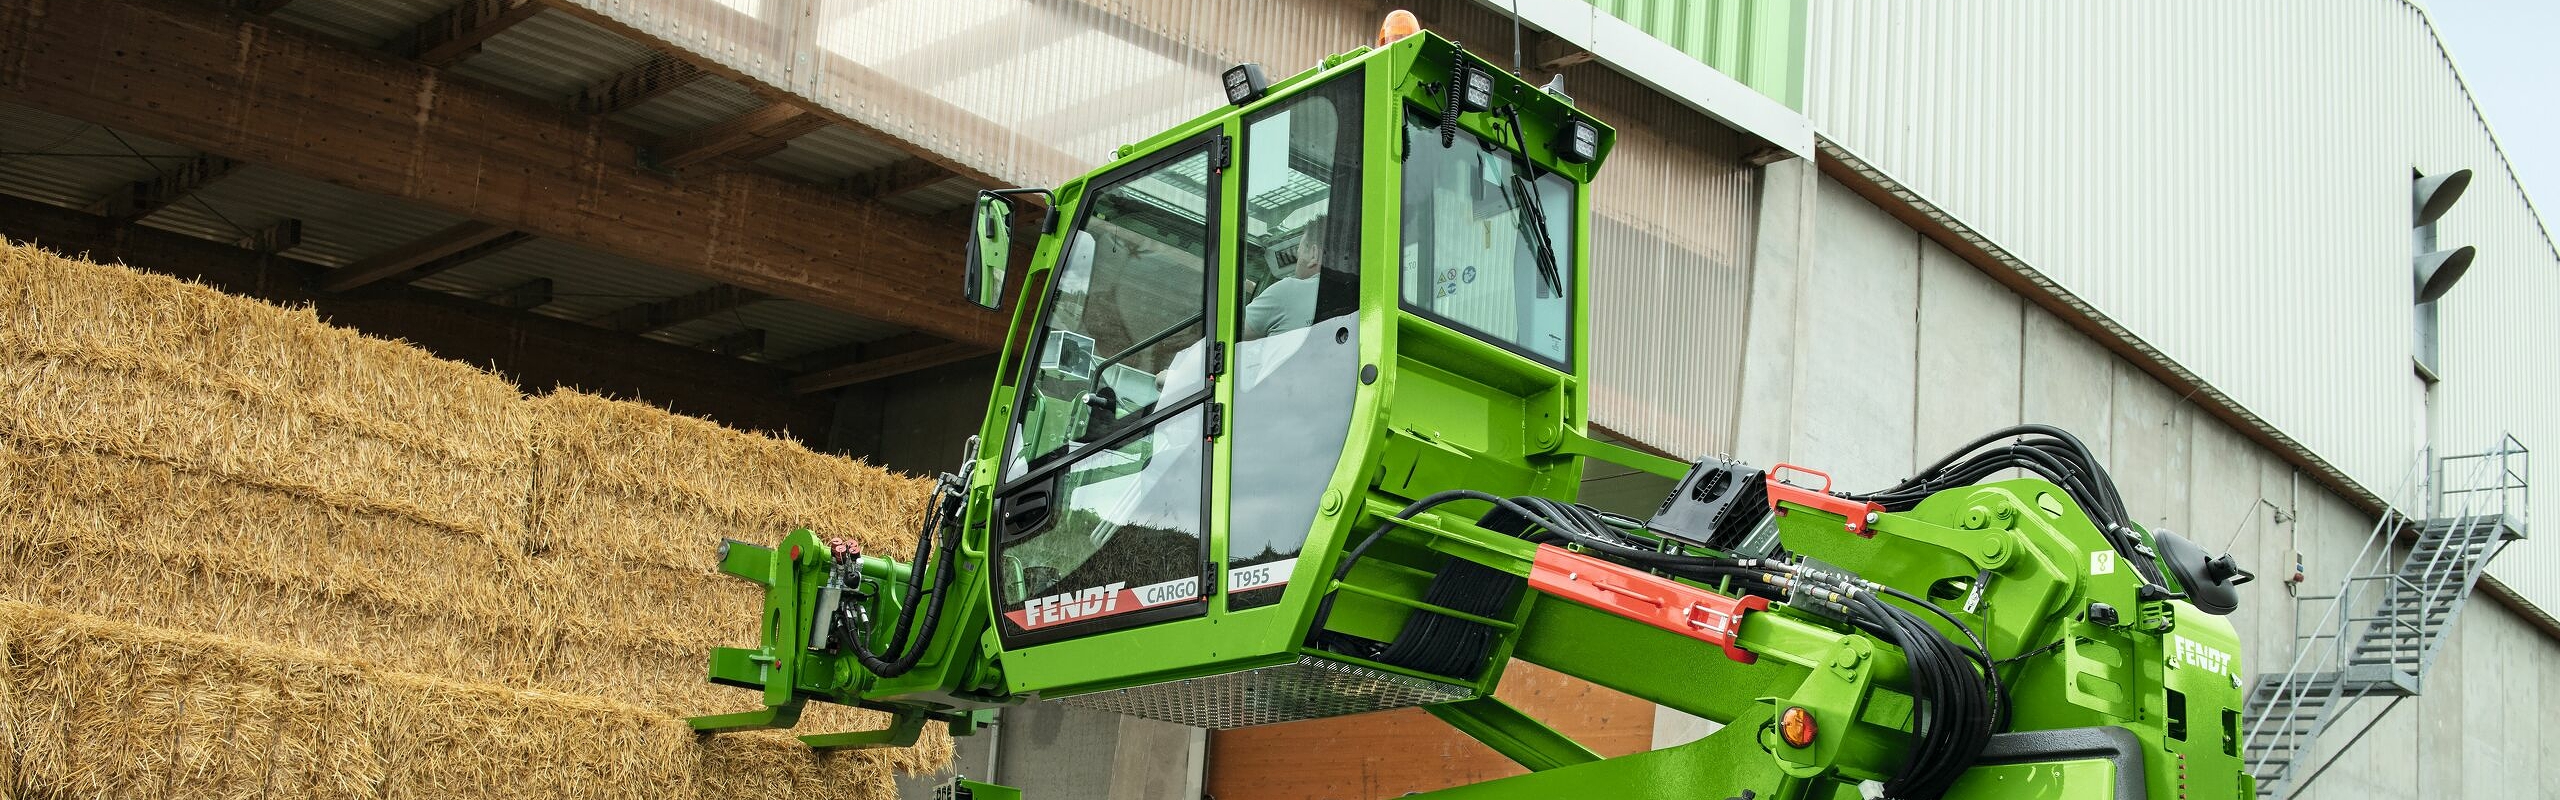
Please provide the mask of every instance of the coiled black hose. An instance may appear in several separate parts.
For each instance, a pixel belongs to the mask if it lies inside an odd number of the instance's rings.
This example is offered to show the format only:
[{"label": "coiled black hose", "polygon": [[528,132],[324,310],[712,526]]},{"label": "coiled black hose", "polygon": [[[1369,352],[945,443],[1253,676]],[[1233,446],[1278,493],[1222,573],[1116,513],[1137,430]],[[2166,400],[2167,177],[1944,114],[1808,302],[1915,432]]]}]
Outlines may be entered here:
[{"label": "coiled black hose", "polygon": [[1453,147],[1458,128],[1457,123],[1460,112],[1460,101],[1468,68],[1463,49],[1453,48],[1452,63],[1448,80],[1443,88],[1443,105],[1438,124],[1444,150]]},{"label": "coiled black hose", "polygon": [[[927,650],[939,625],[942,608],[956,574],[955,563],[960,536],[945,517],[946,499],[960,492],[953,477],[946,474],[931,497],[924,527],[920,532],[899,616],[889,642],[878,652],[869,648],[869,630],[857,631],[851,638],[853,656],[869,672],[883,678],[895,678],[912,670]],[[935,574],[928,598],[920,596],[929,563]],[[922,624],[918,627],[919,600],[924,604]],[[915,631],[911,648],[909,633]]]}]

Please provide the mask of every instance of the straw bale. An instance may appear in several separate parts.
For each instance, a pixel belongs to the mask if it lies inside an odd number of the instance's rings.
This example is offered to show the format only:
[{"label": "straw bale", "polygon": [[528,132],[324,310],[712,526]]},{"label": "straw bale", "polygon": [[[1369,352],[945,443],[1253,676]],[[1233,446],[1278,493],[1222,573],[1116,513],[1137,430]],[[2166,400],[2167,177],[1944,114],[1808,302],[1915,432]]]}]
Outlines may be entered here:
[{"label": "straw bale", "polygon": [[788,439],[738,432],[704,420],[671,414],[651,406],[563,390],[536,399],[537,480],[534,500],[538,550],[687,569],[707,568],[723,538],[773,542],[793,528],[807,527],[825,536],[848,536],[862,540],[870,553],[903,556],[913,548],[931,481],[899,474],[848,459],[814,453]]},{"label": "straw bale", "polygon": [[0,742],[16,755],[1,787],[18,797],[150,798],[183,797],[444,798],[458,796],[517,796],[607,800],[631,798],[731,798],[748,791],[773,796],[877,800],[896,796],[888,775],[905,760],[893,753],[818,754],[767,739],[720,737],[700,742],[679,719],[607,699],[479,685],[381,669],[308,651],[135,625],[0,601]]},{"label": "straw bale", "polygon": [[[322,323],[308,310],[283,310],[182,282],[0,244],[0,572],[33,577],[0,583],[0,598],[91,615],[80,625],[147,624],[221,636],[192,643],[274,656],[283,646],[310,658],[213,672],[159,674],[140,650],[74,649],[81,658],[124,658],[124,668],[64,684],[67,667],[37,674],[21,662],[0,688],[0,722],[17,758],[0,758],[0,790],[44,784],[72,796],[120,796],[79,790],[157,778],[163,795],[201,777],[209,788],[185,796],[410,794],[408,787],[501,787],[491,776],[432,770],[411,781],[403,752],[466,749],[487,756],[485,769],[556,773],[589,783],[631,780],[509,749],[535,724],[503,710],[475,712],[415,745],[371,738],[371,761],[337,750],[339,728],[373,725],[337,693],[345,669],[396,676],[355,682],[371,693],[411,680],[459,682],[482,691],[362,706],[383,718],[486,701],[488,692],[559,692],[549,709],[598,703],[654,719],[755,708],[755,693],[705,682],[705,649],[753,643],[760,601],[753,586],[715,572],[711,553],[722,538],[772,541],[794,526],[857,536],[876,553],[908,550],[928,483],[648,407],[565,392],[530,401],[497,376]],[[817,757],[779,733],[719,737],[671,762],[695,769],[684,781],[743,792],[886,784],[882,765],[927,772],[948,763],[950,740],[936,725],[919,746],[847,758]],[[90,700],[46,712],[91,714],[78,728],[26,728],[12,703],[78,689]],[[813,704],[801,731],[869,730],[886,722],[879,712]],[[134,765],[63,764],[93,747],[158,747]],[[613,796],[522,785],[530,795]],[[223,737],[205,737],[198,717],[221,720]],[[630,796],[681,796],[643,787]],[[277,720],[321,726],[311,735]]]},{"label": "straw bale", "polygon": [[[0,533],[9,545],[67,549],[66,558],[202,570],[255,581],[268,587],[301,586],[310,594],[381,609],[388,620],[445,615],[490,628],[540,632],[546,597],[525,582],[521,555],[482,539],[397,516],[344,510],[275,489],[253,486],[163,463],[19,442],[6,455],[9,473],[30,489],[7,501],[12,530]],[[265,602],[264,593],[227,598],[239,603]]]},{"label": "straw bale", "polygon": [[[702,668],[710,646],[751,644],[756,638],[761,598],[753,584],[705,569],[686,571],[649,566],[582,569],[577,561],[509,561],[487,545],[404,520],[327,509],[272,490],[238,486],[161,464],[0,441],[0,480],[42,489],[0,496],[0,565],[12,574],[48,576],[46,580],[0,583],[0,596],[85,613],[315,649],[413,672],[563,692],[611,695],[670,713],[707,713],[756,707],[754,693],[707,683]],[[810,723],[848,728],[882,724],[871,712],[811,710]]]},{"label": "straw bale", "polygon": [[530,411],[515,384],[499,376],[407,346],[325,324],[310,309],[284,309],[176,279],[54,256],[31,246],[0,245],[0,417],[0,431],[11,436],[172,463],[313,497],[337,507],[401,514],[459,531],[494,537],[520,538],[525,519],[523,487],[530,479]]}]

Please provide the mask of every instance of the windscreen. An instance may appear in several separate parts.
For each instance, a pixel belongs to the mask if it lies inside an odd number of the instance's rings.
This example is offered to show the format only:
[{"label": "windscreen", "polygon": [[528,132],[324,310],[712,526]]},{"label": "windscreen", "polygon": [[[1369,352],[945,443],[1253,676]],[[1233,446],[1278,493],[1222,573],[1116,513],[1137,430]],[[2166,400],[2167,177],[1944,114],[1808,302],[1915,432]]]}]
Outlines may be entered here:
[{"label": "windscreen", "polygon": [[1561,367],[1570,367],[1574,183],[1565,177],[1530,167],[1518,153],[1459,128],[1446,146],[1434,119],[1416,112],[1406,118],[1401,252],[1402,300],[1407,307],[1503,347]]}]

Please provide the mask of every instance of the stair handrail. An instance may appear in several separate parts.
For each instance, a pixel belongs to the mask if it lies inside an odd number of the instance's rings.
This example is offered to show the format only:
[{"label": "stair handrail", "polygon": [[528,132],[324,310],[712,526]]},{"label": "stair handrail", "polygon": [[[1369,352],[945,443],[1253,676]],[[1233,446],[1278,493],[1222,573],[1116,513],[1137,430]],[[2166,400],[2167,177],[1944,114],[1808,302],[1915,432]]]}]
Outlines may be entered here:
[{"label": "stair handrail", "polygon": [[[2482,469],[2495,465],[2496,484],[2445,491],[2441,494],[2465,494],[2465,507],[2480,505],[2477,494],[2489,491],[2496,511],[2493,519],[2488,514],[2474,514],[2470,526],[2488,523],[2489,529],[2481,551],[2463,567],[2459,581],[2449,588],[2445,600],[2450,604],[2436,632],[2423,638],[2417,668],[2420,681],[2449,641],[2455,619],[2489,564],[2510,542],[2499,527],[2515,523],[2521,529],[2521,518],[2530,512],[2530,450],[2511,432],[2503,432],[2492,450],[2446,459],[2478,458]],[[2439,548],[2426,572],[2432,576],[2450,548]],[[2463,547],[2468,550],[2473,535],[2465,535]]]},{"label": "stair handrail", "polygon": [[[2271,720],[2296,718],[2308,697],[2309,679],[2317,670],[2304,670],[2305,661],[2318,651],[2317,639],[2332,638],[2333,663],[2341,672],[2346,666],[2345,638],[2350,622],[2341,618],[2341,611],[2356,593],[2354,577],[2362,572],[2369,556],[2397,529],[2392,522],[2407,519],[2397,505],[2387,504],[2347,569],[2347,579],[2341,581],[2337,593],[2325,596],[2296,596],[2297,630],[2313,630],[2313,634],[2296,634],[2294,657],[2283,676],[2279,678],[2266,709],[2250,725],[2243,739],[2244,746],[2265,740],[2272,747],[2281,742],[2268,740],[2268,725]],[[2422,449],[2401,482],[2400,496],[2406,499],[2423,498],[2422,488],[2434,463],[2430,452]],[[2298,624],[2301,600],[2329,600],[2320,621],[2305,629]],[[2382,545],[2377,562],[2387,561],[2390,549]],[[2343,684],[2332,686],[2331,700],[2342,693]],[[2289,760],[2279,774],[2289,775],[2293,765]],[[2287,733],[2281,727],[2275,731],[2279,739]],[[2300,741],[2294,741],[2289,749],[2299,749]]]},{"label": "stair handrail", "polygon": [[[2426,632],[2425,617],[2435,602],[2456,600],[2469,588],[2468,569],[2465,581],[2458,587],[2445,587],[2446,569],[2452,565],[2446,557],[2458,546],[2466,549],[2475,527],[2488,519],[2478,509],[2477,497],[2466,497],[2456,503],[2449,496],[2467,491],[2446,488],[2447,465],[2464,459],[2481,458],[2471,466],[2467,485],[2478,485],[2479,479],[2494,464],[2479,453],[2441,458],[2435,466],[2437,473],[2434,497],[2428,504],[2432,515],[2452,512],[2451,516],[2428,519],[2422,523],[2419,545],[2426,544],[2425,532],[2441,518],[2443,535],[2421,566],[2416,549],[2395,571],[2362,639],[2384,637],[2389,657],[2384,663],[2396,671],[2404,654],[2414,661],[2408,670],[2411,681],[2421,683],[2435,641],[2440,639]],[[2411,597],[2406,606],[2393,611],[2392,604],[2404,586]],[[2407,609],[2415,608],[2420,616],[2414,623],[2404,620]],[[2406,638],[2383,624],[2408,629]],[[2414,581],[2409,574],[2410,566],[2419,566]]]}]

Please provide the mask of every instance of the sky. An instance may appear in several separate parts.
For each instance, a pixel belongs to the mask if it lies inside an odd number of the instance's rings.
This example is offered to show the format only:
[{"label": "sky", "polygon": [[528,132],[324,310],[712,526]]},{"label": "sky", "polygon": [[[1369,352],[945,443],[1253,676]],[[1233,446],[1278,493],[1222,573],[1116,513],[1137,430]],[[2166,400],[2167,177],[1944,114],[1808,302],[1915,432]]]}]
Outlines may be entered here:
[{"label": "sky", "polygon": [[2495,134],[2546,224],[2560,225],[2560,51],[2552,47],[2560,38],[2560,0],[2423,0]]}]

